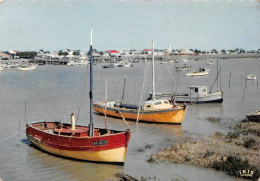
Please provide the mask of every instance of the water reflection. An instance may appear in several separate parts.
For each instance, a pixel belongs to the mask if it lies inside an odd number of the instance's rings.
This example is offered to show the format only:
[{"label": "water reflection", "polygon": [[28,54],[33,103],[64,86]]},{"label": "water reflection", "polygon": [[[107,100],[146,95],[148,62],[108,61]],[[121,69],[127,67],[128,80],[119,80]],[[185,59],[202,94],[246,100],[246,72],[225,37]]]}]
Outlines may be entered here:
[{"label": "water reflection", "polygon": [[75,160],[64,158],[59,157],[42,151],[32,146],[28,151],[28,163],[33,170],[40,167],[41,171],[37,170],[34,171],[39,173],[37,174],[39,178],[44,178],[51,174],[53,179],[62,180],[76,180],[80,181],[91,180],[104,180],[107,178],[114,177],[116,173],[123,171],[123,167],[118,165],[104,164],[94,163],[83,161]]}]

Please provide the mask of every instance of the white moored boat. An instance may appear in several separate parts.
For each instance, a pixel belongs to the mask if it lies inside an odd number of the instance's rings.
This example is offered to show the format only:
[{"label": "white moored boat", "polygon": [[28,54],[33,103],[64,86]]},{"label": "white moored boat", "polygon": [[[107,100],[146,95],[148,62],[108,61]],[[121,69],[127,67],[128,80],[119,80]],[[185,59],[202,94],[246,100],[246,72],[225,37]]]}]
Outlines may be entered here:
[{"label": "white moored boat", "polygon": [[[166,98],[166,97],[171,101],[169,102],[184,103],[193,103],[197,104],[204,103],[222,103],[223,101],[223,93],[222,91],[212,92],[208,92],[207,90],[207,86],[192,86],[188,87],[190,90],[190,92],[186,94],[170,94],[156,93],[156,98]],[[149,97],[148,99],[150,99]],[[151,98],[151,95],[150,96]]]},{"label": "white moored boat", "polygon": [[205,64],[209,65],[214,64],[214,61],[210,61]]},{"label": "white moored boat", "polygon": [[199,68],[199,70],[197,71],[192,72],[184,74],[187,76],[191,77],[204,76],[209,74],[210,69],[204,68]]},{"label": "white moored boat", "polygon": [[256,80],[256,75],[250,74],[252,75],[249,75],[245,78],[248,80]]}]

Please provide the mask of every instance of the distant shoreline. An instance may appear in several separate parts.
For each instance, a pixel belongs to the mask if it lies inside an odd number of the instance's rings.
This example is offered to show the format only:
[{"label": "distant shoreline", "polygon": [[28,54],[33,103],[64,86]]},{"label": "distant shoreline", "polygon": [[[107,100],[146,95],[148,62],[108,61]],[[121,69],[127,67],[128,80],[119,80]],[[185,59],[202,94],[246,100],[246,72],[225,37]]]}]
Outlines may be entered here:
[{"label": "distant shoreline", "polygon": [[[161,62],[159,61],[182,60],[206,60],[210,61],[220,59],[238,59],[245,58],[258,59],[260,58],[260,54],[252,53],[245,53],[241,54],[213,54],[193,55],[176,55],[160,56],[156,56],[155,54],[155,61]],[[131,55],[129,56],[119,56],[120,58],[117,57],[116,59],[112,56],[104,58],[105,57],[94,57],[95,64],[96,63],[113,63],[123,61],[127,61],[131,62],[136,63],[140,61],[146,61],[144,60],[150,61],[152,57],[150,56],[152,55],[137,55],[133,56]],[[53,58],[47,58],[49,57],[41,58],[39,62],[37,55],[36,57],[33,58],[28,60],[29,59],[21,58],[4,60],[0,60],[3,63],[21,62],[20,61],[26,62],[28,61],[32,63],[38,63],[42,61],[51,62],[55,61],[65,65],[71,60],[75,60],[80,59],[75,56],[70,57],[64,56],[60,56],[58,59],[57,57]],[[89,59],[85,59],[83,60],[87,60]]]},{"label": "distant shoreline", "polygon": [[177,59],[180,58],[187,58],[189,60],[195,60],[197,59],[199,60],[206,59],[204,60],[209,59],[221,59],[238,58],[260,58],[260,54],[246,53],[244,54],[213,54],[197,55],[173,55],[172,57]]}]

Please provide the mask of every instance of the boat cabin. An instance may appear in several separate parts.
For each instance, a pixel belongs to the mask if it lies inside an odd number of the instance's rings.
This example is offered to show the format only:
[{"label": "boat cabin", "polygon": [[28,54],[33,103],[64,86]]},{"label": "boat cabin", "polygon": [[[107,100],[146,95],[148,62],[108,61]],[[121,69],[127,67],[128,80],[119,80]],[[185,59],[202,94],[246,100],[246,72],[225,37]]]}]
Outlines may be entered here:
[{"label": "boat cabin", "polygon": [[189,88],[191,92],[192,89],[193,92],[198,94],[198,96],[208,95],[206,94],[208,94],[207,87],[208,86],[190,86]]},{"label": "boat cabin", "polygon": [[210,70],[206,68],[199,68],[199,72],[206,72]]},{"label": "boat cabin", "polygon": [[144,110],[154,110],[163,109],[167,109],[172,108],[172,106],[168,100],[148,100],[150,101],[146,101],[144,106]]}]

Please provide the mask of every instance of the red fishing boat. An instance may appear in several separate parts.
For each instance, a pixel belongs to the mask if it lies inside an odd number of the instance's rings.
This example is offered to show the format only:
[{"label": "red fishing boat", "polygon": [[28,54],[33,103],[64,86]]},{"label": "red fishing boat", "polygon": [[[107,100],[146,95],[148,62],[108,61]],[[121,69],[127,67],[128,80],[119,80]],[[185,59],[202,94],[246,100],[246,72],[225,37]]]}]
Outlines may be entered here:
[{"label": "red fishing boat", "polygon": [[26,134],[28,139],[36,146],[43,150],[52,154],[64,157],[89,161],[110,163],[121,164],[123,165],[125,161],[128,144],[131,134],[130,130],[128,129],[124,131],[111,130],[102,128],[94,128],[93,119],[93,101],[92,96],[93,80],[93,76],[92,43],[92,28],[91,31],[90,59],[90,90],[89,94],[90,100],[90,126],[81,126],[75,124],[75,117],[73,113],[71,116],[71,124],[67,123],[55,122],[47,122],[45,121],[27,124],[26,127]]}]

